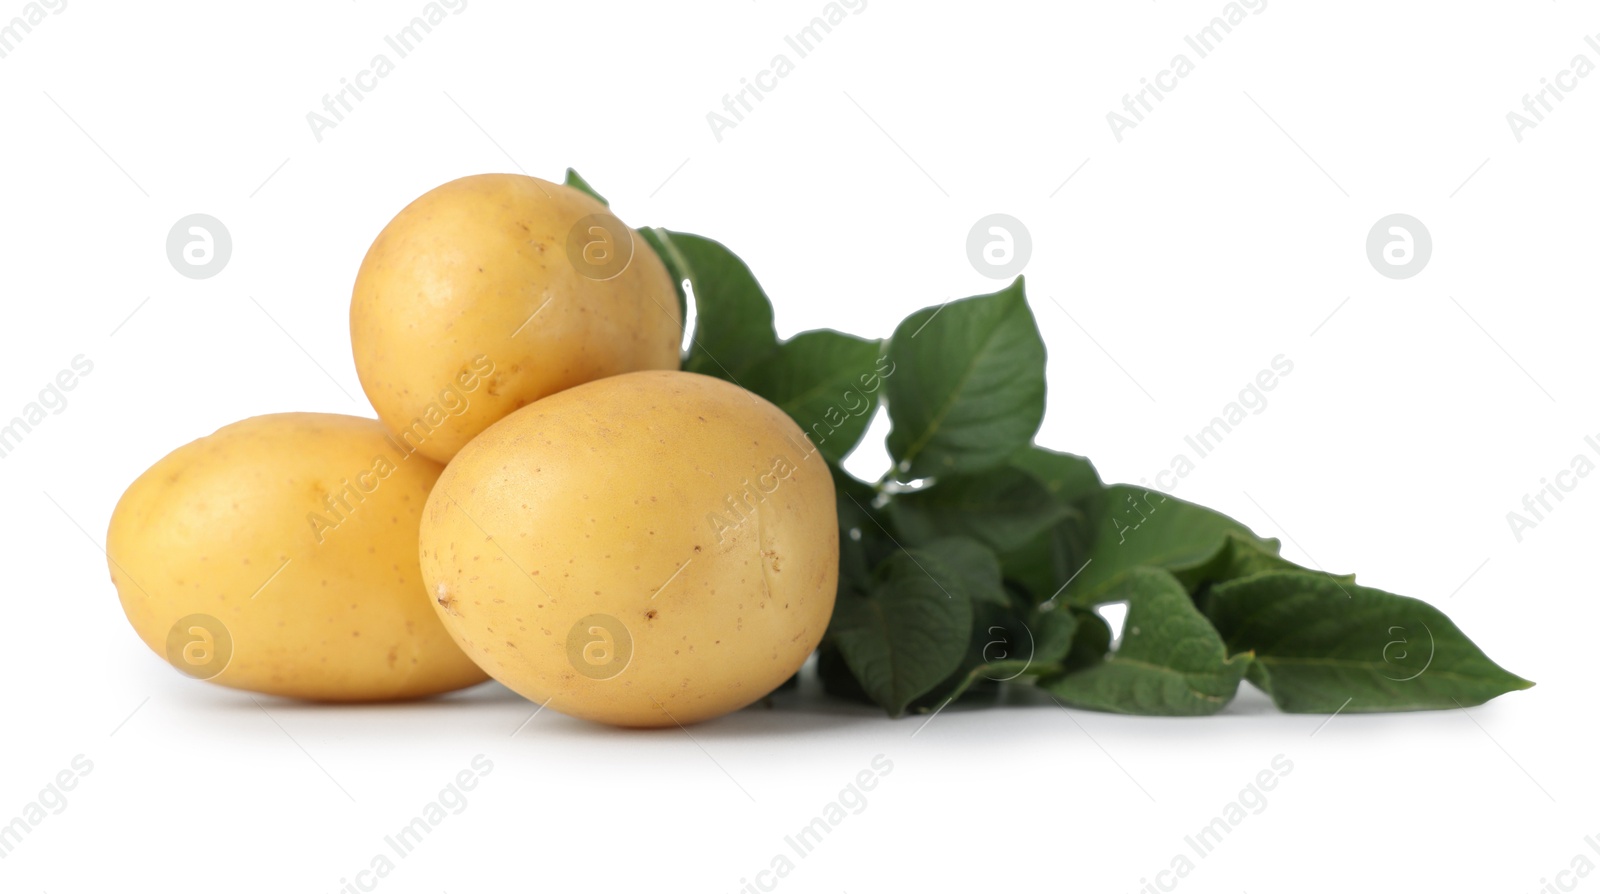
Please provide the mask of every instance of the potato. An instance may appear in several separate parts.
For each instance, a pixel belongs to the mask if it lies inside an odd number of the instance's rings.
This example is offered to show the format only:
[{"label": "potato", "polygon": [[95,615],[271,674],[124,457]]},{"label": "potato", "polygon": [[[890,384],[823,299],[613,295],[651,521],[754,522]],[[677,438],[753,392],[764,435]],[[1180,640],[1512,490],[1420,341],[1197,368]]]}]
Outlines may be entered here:
[{"label": "potato", "polygon": [[459,644],[496,679],[526,697],[572,715],[621,726],[656,727],[702,721],[750,704],[786,681],[816,647],[828,623],[836,595],[839,543],[833,482],[824,460],[787,414],[734,384],[684,372],[638,372],[581,385],[531,404],[495,424],[457,454],[428,500],[420,537],[423,574],[438,613]]},{"label": "potato", "polygon": [[465,687],[486,679],[438,622],[420,578],[416,548],[421,511],[442,467],[421,455],[408,455],[376,420],[324,414],[281,414],[246,419],[178,449],[155,464],[129,487],[113,513],[106,544],[111,574],[128,618],[143,641],[181,671],[222,685],[282,696],[328,701],[363,701],[420,697]]},{"label": "potato", "polygon": [[515,409],[556,392],[595,379],[638,370],[678,368],[683,326],[673,281],[652,249],[599,202],[576,189],[526,176],[493,174],[464,177],[433,189],[407,206],[379,233],[358,270],[349,319],[356,367],[367,396],[388,428],[426,456],[445,463],[479,432]]}]

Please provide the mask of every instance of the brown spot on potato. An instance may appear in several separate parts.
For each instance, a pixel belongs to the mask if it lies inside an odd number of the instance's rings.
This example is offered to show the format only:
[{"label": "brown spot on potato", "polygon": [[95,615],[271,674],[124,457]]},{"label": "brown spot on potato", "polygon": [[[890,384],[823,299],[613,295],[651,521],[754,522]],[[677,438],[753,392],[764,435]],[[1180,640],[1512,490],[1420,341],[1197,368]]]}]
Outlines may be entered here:
[{"label": "brown spot on potato", "polygon": [[436,587],[435,600],[439,606],[449,613],[459,617],[461,613],[456,609],[457,599],[450,591],[447,584],[441,580]]}]

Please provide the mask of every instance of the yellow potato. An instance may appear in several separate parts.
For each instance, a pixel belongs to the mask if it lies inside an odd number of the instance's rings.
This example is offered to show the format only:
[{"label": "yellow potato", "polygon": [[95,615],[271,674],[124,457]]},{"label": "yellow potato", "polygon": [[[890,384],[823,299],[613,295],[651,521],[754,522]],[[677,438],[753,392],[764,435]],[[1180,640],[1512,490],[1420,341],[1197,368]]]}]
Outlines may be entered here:
[{"label": "yellow potato", "polygon": [[129,487],[113,513],[106,544],[111,574],[128,618],[143,641],[182,672],[231,687],[290,697],[329,701],[368,701],[426,696],[472,685],[486,678],[441,627],[421,582],[416,547],[421,511],[442,467],[421,455],[408,455],[376,420],[326,414],[281,414],[246,419],[178,449],[155,464]]},{"label": "yellow potato", "polygon": [[652,249],[594,198],[569,187],[521,175],[493,174],[464,177],[433,189],[407,206],[380,232],[359,268],[349,316],[355,361],[364,390],[388,429],[427,456],[445,463],[480,431],[519,407],[583,382],[637,370],[678,368],[683,325],[672,280]]},{"label": "yellow potato", "polygon": [[786,681],[816,647],[828,623],[836,595],[839,543],[833,482],[824,460],[784,412],[736,385],[687,372],[638,372],[580,385],[523,408],[491,427],[458,454],[429,498],[420,536],[423,575],[439,615],[459,644],[495,678],[526,697],[572,715],[623,726],[654,727],[705,720],[753,703]]}]

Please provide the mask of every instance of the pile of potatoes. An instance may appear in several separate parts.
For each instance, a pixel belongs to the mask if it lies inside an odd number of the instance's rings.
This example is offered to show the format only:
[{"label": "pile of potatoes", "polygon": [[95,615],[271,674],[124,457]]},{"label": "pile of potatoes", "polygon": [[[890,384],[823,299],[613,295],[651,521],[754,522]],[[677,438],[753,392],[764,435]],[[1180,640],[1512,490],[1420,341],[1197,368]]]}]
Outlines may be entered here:
[{"label": "pile of potatoes", "polygon": [[[832,477],[797,425],[777,407],[729,382],[678,371],[683,327],[674,280],[647,244],[588,193],[537,178],[499,174],[468,177],[439,186],[405,207],[379,234],[359,267],[349,314],[357,372],[378,420],[306,412],[260,416],[235,423],[169,453],[131,484],[113,512],[106,546],[112,576],[127,618],[145,643],[182,673],[227,687],[317,701],[358,702],[426,697],[496,679],[525,697],[572,715],[624,726],[672,726],[715,717],[761,699],[795,673],[820,640],[833,609],[838,568],[838,532]],[[747,482],[771,474],[777,459],[786,472],[775,489],[749,502]]]}]

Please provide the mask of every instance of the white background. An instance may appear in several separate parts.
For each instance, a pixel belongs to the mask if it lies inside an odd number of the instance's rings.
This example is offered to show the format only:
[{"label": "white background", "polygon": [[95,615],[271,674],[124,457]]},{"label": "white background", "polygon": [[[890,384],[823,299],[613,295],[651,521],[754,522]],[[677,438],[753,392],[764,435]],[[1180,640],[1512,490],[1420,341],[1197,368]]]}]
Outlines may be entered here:
[{"label": "white background", "polygon": [[[1245,21],[1119,143],[1105,116],[1178,54],[1224,3],[911,3],[870,0],[718,142],[705,118],[824,7],[820,0],[576,4],[472,2],[442,24],[338,126],[315,139],[305,117],[423,7],[423,3],[71,3],[0,59],[0,235],[5,291],[0,416],[12,416],[79,353],[95,364],[69,401],[0,462],[7,595],[0,644],[0,823],[11,818],[80,753],[95,769],[0,865],[0,891],[338,891],[478,753],[495,764],[468,802],[376,887],[383,892],[569,890],[736,892],[879,753],[894,770],[778,891],[1025,890],[1137,891],[1279,753],[1294,771],[1178,888],[1185,891],[1539,890],[1600,835],[1593,756],[1596,597],[1591,581],[1600,478],[1587,479],[1519,543],[1505,517],[1600,434],[1593,407],[1600,76],[1590,76],[1519,142],[1505,116],[1590,46],[1600,14],[1574,3],[1271,4]],[[1333,717],[1279,715],[1253,690],[1212,719],[1127,718],[1032,704],[893,721],[805,693],[684,731],[614,732],[534,707],[495,685],[420,705],[336,708],[262,700],[181,678],[138,641],[120,611],[99,547],[120,491],[165,452],[247,415],[300,410],[370,415],[348,352],[348,288],[367,243],[402,205],[433,186],[466,173],[518,170],[555,180],[572,164],[634,225],[666,225],[723,239],[751,263],[775,301],[780,335],[826,326],[878,337],[913,309],[998,287],[968,263],[966,233],[983,214],[1014,214],[1033,234],[1028,291],[1050,352],[1049,411],[1040,442],[1091,456],[1109,481],[1150,477],[1279,353],[1295,370],[1175,491],[1284,539],[1286,555],[1441,605],[1494,659],[1540,685],[1467,712]],[[232,231],[233,259],[214,279],[181,278],[164,254],[168,228],[194,211],[215,215]],[[1379,277],[1364,254],[1367,230],[1394,211],[1418,216],[1433,234],[1432,262],[1413,279]],[[863,449],[854,468],[875,475],[882,450]],[[0,0],[0,21],[25,7]]]}]

